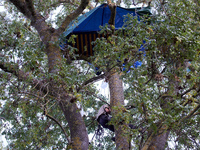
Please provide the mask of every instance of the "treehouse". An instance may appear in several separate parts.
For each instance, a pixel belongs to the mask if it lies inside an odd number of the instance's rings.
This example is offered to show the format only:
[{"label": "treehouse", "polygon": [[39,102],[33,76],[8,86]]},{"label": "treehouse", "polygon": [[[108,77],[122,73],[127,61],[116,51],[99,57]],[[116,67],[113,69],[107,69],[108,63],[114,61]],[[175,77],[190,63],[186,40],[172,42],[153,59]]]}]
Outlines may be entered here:
[{"label": "treehouse", "polygon": [[[61,45],[61,49],[66,49],[69,45],[73,47],[78,49],[78,53],[80,57],[85,58],[86,58],[94,54],[93,48],[92,41],[94,41],[98,38],[105,36],[106,35],[100,34],[99,35],[100,27],[100,26],[104,26],[109,23],[108,22],[110,18],[111,14],[111,10],[107,4],[103,4],[86,13],[82,15],[75,20],[72,21],[67,29],[64,33],[65,41],[64,40],[65,43]],[[150,9],[149,7],[137,8],[123,8],[118,6],[116,7],[115,26],[115,30],[121,29],[123,27],[124,23],[125,15],[129,14],[135,16],[139,18],[141,16],[145,14],[151,14]],[[76,35],[75,42],[73,43],[68,41],[71,35]]]}]

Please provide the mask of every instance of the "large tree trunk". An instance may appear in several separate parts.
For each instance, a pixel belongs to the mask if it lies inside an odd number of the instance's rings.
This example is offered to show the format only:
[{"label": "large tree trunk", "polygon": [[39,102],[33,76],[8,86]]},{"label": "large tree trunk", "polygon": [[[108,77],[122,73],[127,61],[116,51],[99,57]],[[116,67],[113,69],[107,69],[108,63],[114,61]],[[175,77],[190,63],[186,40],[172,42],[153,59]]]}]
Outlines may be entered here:
[{"label": "large tree trunk", "polygon": [[[152,133],[150,134],[143,147],[142,150],[164,150],[167,143],[168,138],[170,131],[169,127],[165,122],[165,120],[164,119],[162,123],[162,120],[157,126],[158,129],[156,133],[154,132],[156,131],[152,131]],[[171,107],[169,104],[169,103],[173,103],[174,100],[170,93],[173,93],[173,95],[177,95],[179,91],[179,82],[177,79],[177,77],[175,73],[171,78],[169,84],[168,90],[161,98],[160,107],[163,109],[166,114],[170,111],[171,111]]]},{"label": "large tree trunk", "polygon": [[[31,20],[31,24],[37,31],[46,49],[45,50],[46,53],[48,58],[48,65],[49,73],[60,75],[60,71],[62,63],[62,58],[60,50],[58,45],[56,44],[60,36],[65,30],[71,21],[81,14],[84,9],[85,9],[89,2],[89,0],[81,0],[79,7],[64,19],[61,25],[57,30],[50,27],[45,20],[45,18],[35,9],[33,1],[29,0],[10,0],[11,4],[12,2],[20,12],[23,13],[26,18]],[[72,149],[75,150],[87,150],[89,142],[85,124],[82,117],[77,108],[75,103],[70,103],[68,100],[67,102],[68,98],[67,92],[63,90],[60,94],[59,87],[66,85],[61,81],[56,81],[52,78],[50,82],[51,86],[49,90],[51,91],[52,95],[58,98],[59,96],[62,97],[60,101],[59,102],[61,108],[68,122],[70,130],[72,145]]]},{"label": "large tree trunk", "polygon": [[[117,108],[120,109],[124,104],[124,99],[123,84],[121,78],[120,80],[120,75],[115,71],[111,71],[108,79],[110,92],[110,102],[112,109],[115,106],[119,107]],[[129,134],[128,136],[127,131],[126,131],[122,128],[127,125],[123,124],[120,123],[119,125],[115,126],[115,132],[116,146],[117,150],[128,150],[130,149],[129,138]],[[120,112],[113,109],[112,112],[112,114],[113,116],[118,115],[116,114]]]},{"label": "large tree trunk", "polygon": [[75,103],[68,103],[64,101],[61,101],[59,104],[61,108],[64,113],[64,114],[69,126],[71,135],[71,141],[72,149],[75,150],[88,150],[89,141],[88,136],[88,135],[84,121]]},{"label": "large tree trunk", "polygon": [[142,150],[164,150],[165,148],[166,143],[169,135],[170,131],[166,125],[162,125],[160,129],[158,129],[157,133],[154,133],[154,130],[153,132],[148,138],[145,143],[144,148],[143,146]]},{"label": "large tree trunk", "polygon": [[[167,126],[164,119],[163,121],[161,121],[156,125],[157,127],[157,131],[150,131],[151,133],[148,137],[142,149],[143,150],[164,150],[167,142],[170,131],[168,125]],[[167,101],[170,101],[171,98],[167,96],[163,96],[162,99],[161,105],[160,103],[162,109],[166,110],[171,107],[168,105]],[[168,111],[164,112],[167,113],[167,112]]]},{"label": "large tree trunk", "polygon": [[[71,144],[73,150],[87,150],[89,144],[88,135],[84,121],[76,105],[76,103],[72,103],[70,102],[71,98],[67,93],[63,87],[63,89],[59,89],[58,87],[60,83],[62,86],[62,81],[59,82],[55,82],[57,83],[52,82],[52,89],[56,94],[58,98],[60,96],[61,101],[60,99],[59,103],[60,107],[62,110],[68,123],[70,131],[71,143],[68,144]],[[61,56],[58,47],[57,50],[54,44],[49,44],[47,48],[48,48],[47,54],[48,58],[49,70],[51,73],[59,73],[61,64]]]}]

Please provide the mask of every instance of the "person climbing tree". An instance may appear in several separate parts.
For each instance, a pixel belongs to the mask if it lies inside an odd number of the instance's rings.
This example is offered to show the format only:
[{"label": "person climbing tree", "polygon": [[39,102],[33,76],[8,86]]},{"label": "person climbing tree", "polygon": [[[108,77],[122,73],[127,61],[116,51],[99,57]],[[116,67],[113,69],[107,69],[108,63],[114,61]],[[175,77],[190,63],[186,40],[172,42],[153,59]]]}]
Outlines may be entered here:
[{"label": "person climbing tree", "polygon": [[105,104],[101,106],[99,110],[96,118],[99,124],[102,125],[103,128],[107,128],[111,131],[114,132],[114,126],[112,125],[108,125],[108,123],[111,119],[110,113],[111,115],[111,110],[109,106],[110,105]]},{"label": "person climbing tree", "polygon": [[[103,128],[106,128],[113,132],[114,132],[114,125],[109,125],[109,123],[112,117],[111,114],[111,110],[109,105],[107,104],[105,104],[101,106],[97,114],[96,118],[99,124],[102,125]],[[138,127],[131,124],[127,125],[132,129],[137,129]],[[141,128],[139,128],[139,130],[141,133],[143,129]]]}]

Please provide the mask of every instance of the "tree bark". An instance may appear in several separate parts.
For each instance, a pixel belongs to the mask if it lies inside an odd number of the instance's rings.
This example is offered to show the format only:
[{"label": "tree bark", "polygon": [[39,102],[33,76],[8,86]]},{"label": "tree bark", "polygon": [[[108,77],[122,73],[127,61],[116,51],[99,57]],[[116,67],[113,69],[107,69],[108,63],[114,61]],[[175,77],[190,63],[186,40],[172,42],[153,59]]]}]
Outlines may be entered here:
[{"label": "tree bark", "polygon": [[[170,135],[170,130],[168,125],[163,121],[162,121],[157,125],[158,129],[157,132],[153,131],[152,132],[146,141],[142,149],[143,150],[164,150],[168,139],[169,133]],[[179,81],[176,79],[177,77],[175,73],[174,75],[172,75],[170,80],[169,83],[168,91],[161,97],[160,107],[163,109],[166,114],[170,111],[171,111],[171,106],[168,104],[171,103],[174,101],[172,97],[171,95],[170,97],[170,93],[173,93],[173,95],[177,95],[179,91]],[[175,67],[174,69],[176,69]]]},{"label": "tree bark", "polygon": [[65,101],[61,101],[59,104],[63,112],[68,123],[70,129],[71,143],[70,143],[72,147],[73,150],[88,150],[89,141],[88,139],[88,135],[84,121],[75,103],[69,103]]},{"label": "tree bark", "polygon": [[[60,36],[64,31],[71,21],[81,14],[84,9],[85,9],[89,2],[89,0],[81,0],[81,4],[80,5],[76,10],[66,17],[61,26],[56,30],[50,27],[45,20],[45,19],[40,13],[35,10],[33,3],[31,0],[10,0],[10,2],[14,4],[21,13],[23,13],[26,18],[31,20],[31,24],[37,31],[42,41],[45,45],[45,51],[47,55],[48,59],[48,65],[49,73],[57,74],[59,75],[61,64],[62,66],[62,56],[60,50],[59,45],[56,44]],[[57,96],[58,98],[58,96],[62,97],[60,101],[59,100],[60,107],[62,110],[69,125],[72,145],[72,149],[75,150],[87,150],[89,144],[87,132],[85,124],[81,115],[77,108],[75,103],[71,103],[66,99],[69,97],[66,90],[61,92],[58,90],[60,86],[67,86],[61,81],[56,81],[53,79],[50,80],[51,88],[48,90],[52,91],[52,95],[56,97]]]},{"label": "tree bark", "polygon": [[157,133],[154,133],[154,130],[153,132],[148,138],[145,143],[144,148],[143,146],[142,150],[164,150],[165,148],[166,143],[169,135],[170,131],[166,125],[162,125],[160,129],[158,129]]},{"label": "tree bark", "polygon": [[[108,79],[110,94],[110,103],[112,108],[116,106],[119,110],[124,104],[124,97],[123,84],[121,78],[120,80],[120,75],[115,70],[111,70]],[[116,126],[115,124],[115,132],[116,146],[117,150],[128,150],[130,149],[129,138],[129,134],[128,136],[127,131],[124,130],[125,125],[126,126],[123,122]],[[116,113],[120,113],[116,110],[114,109],[112,111],[112,115],[114,116],[118,114]]]},{"label": "tree bark", "polygon": [[[109,73],[108,81],[109,85],[110,93],[110,101],[111,107],[117,107],[117,109],[123,109],[124,101],[124,97],[123,84],[121,78],[120,80],[120,76],[117,71],[113,69]],[[130,137],[126,130],[124,130],[124,127],[127,126],[122,120],[119,125],[115,125],[115,134],[116,148],[119,150],[129,150],[130,148],[130,146],[129,141]],[[111,11],[111,15],[109,21],[108,20],[109,25],[114,27],[115,25],[116,7],[116,5],[109,0],[107,0],[107,2]],[[119,111],[118,111],[114,109],[112,111],[112,115],[118,115]],[[113,31],[114,33],[114,30]]]},{"label": "tree bark", "polygon": [[[52,83],[52,87],[50,88],[53,88],[55,93],[57,93],[57,97],[61,96],[60,97],[61,99],[59,103],[60,107],[62,110],[68,123],[70,131],[71,143],[69,143],[71,146],[73,150],[87,150],[89,144],[88,135],[84,121],[76,105],[76,103],[71,103],[70,101],[71,97],[69,96],[68,95],[64,88],[60,93],[59,90],[57,90],[59,86],[63,84],[65,86],[62,82],[63,81],[61,81],[54,83],[53,81]],[[61,62],[61,54],[59,49],[57,48],[56,50],[56,46],[53,42],[53,44],[49,43],[47,47],[48,48],[47,52],[49,68],[49,72],[52,73],[57,74],[60,72]]]}]

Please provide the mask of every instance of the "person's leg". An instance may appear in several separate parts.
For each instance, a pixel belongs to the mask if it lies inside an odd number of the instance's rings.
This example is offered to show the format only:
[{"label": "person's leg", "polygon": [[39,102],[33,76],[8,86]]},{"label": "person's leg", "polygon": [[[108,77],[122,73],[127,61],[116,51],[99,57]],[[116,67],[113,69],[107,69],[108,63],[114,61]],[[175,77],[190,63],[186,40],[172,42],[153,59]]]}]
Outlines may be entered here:
[{"label": "person's leg", "polygon": [[107,128],[113,132],[114,132],[114,125],[107,125]]},{"label": "person's leg", "polygon": [[101,115],[98,120],[98,122],[104,127],[102,128],[107,128],[111,131],[114,132],[114,126],[112,125],[108,125],[109,120],[107,116],[105,115]]}]

